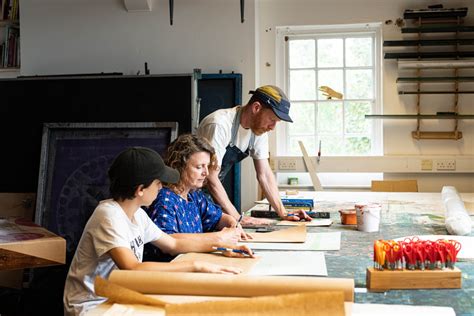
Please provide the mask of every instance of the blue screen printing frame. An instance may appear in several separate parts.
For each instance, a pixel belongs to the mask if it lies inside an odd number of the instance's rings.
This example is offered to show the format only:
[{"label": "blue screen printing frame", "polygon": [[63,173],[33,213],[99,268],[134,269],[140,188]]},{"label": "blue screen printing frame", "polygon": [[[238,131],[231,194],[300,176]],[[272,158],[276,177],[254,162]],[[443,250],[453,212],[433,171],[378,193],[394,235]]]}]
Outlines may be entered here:
[{"label": "blue screen printing frame", "polygon": [[36,223],[65,238],[67,242],[67,259],[71,259],[81,236],[84,226],[100,200],[109,198],[109,182],[107,174],[110,165],[117,154],[128,147],[137,146],[149,147],[163,155],[170,142],[177,138],[178,130],[178,122],[143,122],[141,123],[45,123],[43,129],[41,155],[35,218]]}]

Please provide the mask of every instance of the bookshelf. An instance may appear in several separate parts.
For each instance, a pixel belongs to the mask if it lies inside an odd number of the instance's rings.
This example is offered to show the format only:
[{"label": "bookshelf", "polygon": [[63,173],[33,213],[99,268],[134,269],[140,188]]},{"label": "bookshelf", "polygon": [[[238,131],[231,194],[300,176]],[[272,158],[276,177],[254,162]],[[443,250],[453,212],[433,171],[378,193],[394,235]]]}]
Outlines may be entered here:
[{"label": "bookshelf", "polygon": [[19,0],[0,0],[0,76],[8,75],[8,73],[19,72],[20,66],[20,34],[19,11]]}]

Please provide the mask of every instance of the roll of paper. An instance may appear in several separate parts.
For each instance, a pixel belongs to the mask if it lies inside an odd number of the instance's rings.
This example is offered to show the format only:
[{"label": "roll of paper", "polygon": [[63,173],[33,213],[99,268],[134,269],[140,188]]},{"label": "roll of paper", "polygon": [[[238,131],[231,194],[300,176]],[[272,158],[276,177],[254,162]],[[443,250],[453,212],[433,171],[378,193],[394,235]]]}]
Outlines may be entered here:
[{"label": "roll of paper", "polygon": [[449,186],[444,186],[441,193],[442,197],[445,207],[445,222],[446,228],[449,234],[456,235],[470,235],[472,228],[472,222],[463,202],[460,197],[455,187]]},{"label": "roll of paper", "polygon": [[109,277],[109,281],[116,284],[144,294],[192,295],[250,297],[318,291],[344,291],[344,301],[354,301],[354,279],[332,278],[269,276],[229,275],[201,273],[167,272],[114,270]]}]

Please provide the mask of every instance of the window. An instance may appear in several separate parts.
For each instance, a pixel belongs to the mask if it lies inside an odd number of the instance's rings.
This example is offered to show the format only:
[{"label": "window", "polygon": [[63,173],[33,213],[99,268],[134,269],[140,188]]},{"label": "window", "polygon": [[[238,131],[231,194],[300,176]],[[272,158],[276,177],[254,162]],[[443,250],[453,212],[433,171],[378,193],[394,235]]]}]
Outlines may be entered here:
[{"label": "window", "polygon": [[[278,28],[277,64],[279,68],[277,81],[280,86],[284,87],[292,104],[290,113],[295,123],[289,124],[279,124],[277,132],[277,155],[302,155],[297,141],[302,140],[310,155],[316,155],[320,142],[323,156],[356,156],[381,155],[381,120],[366,120],[364,114],[380,113],[380,45],[381,41],[380,25],[369,25],[365,24],[323,27],[286,27]],[[327,99],[318,88],[322,86],[327,86],[344,95],[343,100]]]}]

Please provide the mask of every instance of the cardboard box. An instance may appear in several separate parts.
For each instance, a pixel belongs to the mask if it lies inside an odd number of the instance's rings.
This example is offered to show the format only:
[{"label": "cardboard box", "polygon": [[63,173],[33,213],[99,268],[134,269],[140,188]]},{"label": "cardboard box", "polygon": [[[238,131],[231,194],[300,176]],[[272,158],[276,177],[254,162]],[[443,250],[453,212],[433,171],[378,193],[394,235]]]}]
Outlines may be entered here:
[{"label": "cardboard box", "polygon": [[0,270],[10,270],[55,265],[65,263],[66,249],[66,240],[35,224],[31,221],[20,217],[12,217],[0,219]]},{"label": "cardboard box", "polygon": [[[34,206],[35,204],[36,194],[35,193],[0,193],[0,218],[13,217],[23,217],[33,221]],[[22,286],[24,270],[19,268],[18,270],[0,271],[0,287],[20,289]]]}]

